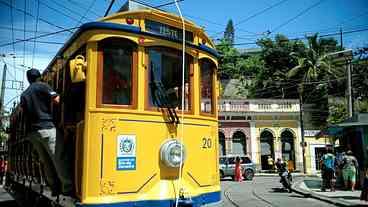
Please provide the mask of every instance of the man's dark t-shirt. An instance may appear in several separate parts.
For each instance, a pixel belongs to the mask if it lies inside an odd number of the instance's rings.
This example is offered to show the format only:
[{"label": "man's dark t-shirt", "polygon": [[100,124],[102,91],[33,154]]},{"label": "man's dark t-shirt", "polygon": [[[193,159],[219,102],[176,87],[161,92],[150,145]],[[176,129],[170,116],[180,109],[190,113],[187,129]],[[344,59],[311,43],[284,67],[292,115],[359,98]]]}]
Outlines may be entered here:
[{"label": "man's dark t-shirt", "polygon": [[34,82],[22,93],[21,98],[21,105],[25,114],[27,122],[27,130],[33,131],[43,129],[49,129],[55,127],[52,120],[53,118],[51,112],[51,105],[53,97],[57,96],[57,94],[50,86],[45,83],[39,82]]}]

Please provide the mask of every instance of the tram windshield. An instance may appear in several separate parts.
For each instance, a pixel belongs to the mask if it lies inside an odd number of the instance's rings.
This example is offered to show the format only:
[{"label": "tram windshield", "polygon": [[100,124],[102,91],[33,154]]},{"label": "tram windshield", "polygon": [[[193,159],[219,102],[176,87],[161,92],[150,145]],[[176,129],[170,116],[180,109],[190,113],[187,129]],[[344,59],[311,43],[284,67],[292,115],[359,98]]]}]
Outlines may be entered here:
[{"label": "tram windshield", "polygon": [[[150,68],[149,71],[149,85],[151,86],[149,90],[150,106],[154,106],[161,107],[165,104],[165,107],[171,106],[169,107],[175,108],[182,109],[181,103],[182,93],[182,56],[180,51],[175,50],[166,48],[153,47],[148,49],[149,63]],[[184,110],[188,111],[191,107],[190,99],[191,95],[190,93],[191,91],[190,68],[192,60],[190,56],[186,55],[185,71],[184,78],[184,95]],[[167,103],[162,103],[162,94],[157,94],[157,86],[165,93]],[[152,87],[154,84],[156,87]]]}]

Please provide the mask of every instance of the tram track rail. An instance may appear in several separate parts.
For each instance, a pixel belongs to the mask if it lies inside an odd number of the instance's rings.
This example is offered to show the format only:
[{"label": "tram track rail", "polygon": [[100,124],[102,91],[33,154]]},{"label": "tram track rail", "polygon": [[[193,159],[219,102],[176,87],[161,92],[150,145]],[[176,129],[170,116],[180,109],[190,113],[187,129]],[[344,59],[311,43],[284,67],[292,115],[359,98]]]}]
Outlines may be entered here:
[{"label": "tram track rail", "polygon": [[[257,193],[255,189],[255,182],[253,179],[252,184],[252,197],[256,200],[260,201],[268,207],[281,207],[279,206],[274,204],[263,196]],[[231,203],[232,207],[241,207],[245,206],[245,203],[240,203],[235,200],[231,197],[231,189],[238,185],[235,183],[231,185],[224,190],[224,197]]]}]

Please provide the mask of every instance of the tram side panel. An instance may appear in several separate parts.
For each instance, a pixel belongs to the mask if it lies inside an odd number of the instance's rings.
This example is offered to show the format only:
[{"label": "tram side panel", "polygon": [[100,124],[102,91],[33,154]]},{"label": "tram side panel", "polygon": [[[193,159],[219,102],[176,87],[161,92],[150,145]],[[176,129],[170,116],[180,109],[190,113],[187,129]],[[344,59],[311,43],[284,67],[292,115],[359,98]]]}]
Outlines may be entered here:
[{"label": "tram side panel", "polygon": [[[85,198],[81,203],[100,203],[107,195],[112,202],[119,202],[139,200],[169,200],[175,198],[175,193],[174,184],[178,177],[178,169],[166,167],[160,160],[160,147],[166,140],[181,137],[180,126],[174,131],[170,131],[167,125],[163,121],[162,117],[129,115],[123,114],[115,115],[99,113],[91,113],[90,117],[89,126],[90,134],[86,141],[87,147],[86,169]],[[217,156],[215,136],[217,126],[209,124],[205,126],[197,125],[185,125],[184,130],[184,144],[186,151],[186,158],[183,169],[183,186],[186,191],[193,196],[197,196],[204,193],[219,191],[219,185],[218,172],[216,162]]]}]

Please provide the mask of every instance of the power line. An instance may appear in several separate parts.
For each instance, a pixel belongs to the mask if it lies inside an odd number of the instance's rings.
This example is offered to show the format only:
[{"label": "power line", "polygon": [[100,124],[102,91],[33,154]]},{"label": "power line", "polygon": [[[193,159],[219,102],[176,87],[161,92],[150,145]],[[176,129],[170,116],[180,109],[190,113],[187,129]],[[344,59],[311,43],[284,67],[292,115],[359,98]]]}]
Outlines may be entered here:
[{"label": "power line", "polygon": [[[21,9],[17,8],[12,5],[8,4],[8,3],[1,0],[0,0],[0,4],[1,3],[20,12],[24,12],[29,16],[34,17],[32,18],[36,18],[35,16],[28,12]],[[41,21],[52,26],[56,27],[60,29],[64,29],[66,28],[57,25],[46,20],[42,18],[39,18],[39,21]]]},{"label": "power line", "polygon": [[[11,31],[12,35],[12,40],[13,42],[15,38],[14,35],[14,19],[13,12],[13,8],[10,8],[11,23],[12,33]],[[13,53],[14,55],[15,53],[15,45],[12,45]],[[13,66],[15,69],[15,58],[13,58]],[[16,71],[14,71],[15,73],[15,81],[17,78]],[[11,5],[13,5],[13,0],[11,0]]]},{"label": "power line", "polygon": [[[69,0],[68,1],[74,5],[79,5],[79,8],[83,9],[87,9],[85,8],[88,7],[88,5],[83,4],[79,1]],[[89,11],[92,13],[97,17],[101,17],[101,15],[97,13],[97,12],[92,9]]]},{"label": "power line", "polygon": [[234,25],[235,27],[248,21],[260,15],[269,10],[271,10],[271,9],[284,3],[289,0],[283,0],[281,1],[280,1],[270,6],[265,8],[258,12],[257,12],[254,14],[244,19],[239,21],[238,23]]},{"label": "power line", "polygon": [[279,25],[269,32],[273,33],[277,30],[283,27],[296,19],[301,16],[308,12],[310,10],[322,3],[325,0],[319,0],[319,1],[303,10],[300,12],[295,16],[289,19],[285,22]]},{"label": "power line", "polygon": [[[40,4],[40,0],[36,0],[37,2],[37,8],[36,19],[35,30],[34,37],[38,36],[37,35],[38,26],[39,12]],[[34,40],[33,43],[34,43],[33,45],[32,60],[32,68],[34,65],[34,58],[35,54],[36,42],[36,38],[32,39]]]},{"label": "power line", "polygon": [[[27,0],[24,0],[24,10],[23,15],[24,19],[23,26],[23,39],[26,39],[26,22],[27,16],[25,12],[27,9]],[[26,46],[26,41],[24,41],[23,44],[23,65],[25,64],[25,60]],[[21,70],[23,71],[22,75],[23,77],[22,79],[24,85],[25,74],[25,70]]]},{"label": "power line", "polygon": [[70,31],[78,28],[80,27],[72,27],[74,28],[69,28],[61,30],[54,32],[49,33],[40,35],[35,37],[28,38],[24,40],[20,40],[8,43],[2,44],[1,43],[0,47],[3,47],[19,43],[26,41],[30,41],[31,40],[45,37],[50,36],[61,33],[66,32],[72,32]]},{"label": "power line", "polygon": [[111,1],[106,11],[105,12],[104,17],[106,17],[111,9],[113,4],[114,4],[115,0],[111,0]]},{"label": "power line", "polygon": [[[30,30],[28,29],[24,30],[26,29],[16,28],[14,26],[13,30],[16,31],[29,33],[33,33],[36,31],[34,30]],[[12,30],[12,28],[11,27],[1,26],[0,25],[0,30]],[[42,31],[38,30],[37,33],[49,33],[53,31]]]},{"label": "power line", "polygon": [[156,6],[152,7],[154,8],[158,8],[170,5],[175,4],[175,2],[181,2],[185,0],[175,0],[170,2],[169,2]]},{"label": "power line", "polygon": [[[359,29],[353,30],[342,32],[342,34],[348,34],[355,33],[359,32],[368,31],[368,28],[363,28],[365,29]],[[236,43],[232,44],[233,46],[242,45],[255,45],[258,43],[256,42],[246,42],[242,43]],[[340,32],[335,32],[337,33],[323,34],[319,35],[319,37],[324,37],[340,35]],[[294,38],[290,38],[284,41],[291,41],[295,40],[294,41],[298,40],[307,39],[307,37],[298,37]],[[216,46],[221,46],[221,44],[220,44]]]},{"label": "power line", "polygon": [[[80,13],[79,11],[75,11],[70,8],[69,8],[58,2],[54,0],[48,0],[50,1],[62,8],[68,11],[72,14],[76,15],[76,16],[80,17],[83,16],[78,13]],[[87,18],[90,20],[92,19]],[[89,8],[88,11],[90,10]]]},{"label": "power line", "polygon": [[[239,25],[244,23],[262,14],[271,9],[280,5],[284,3],[289,0],[282,0],[272,5],[267,7],[256,13],[240,21],[233,26],[237,27]],[[245,30],[246,32],[250,33],[254,36],[264,35],[263,34],[258,34],[254,32],[247,31]],[[224,32],[224,30],[219,32],[218,32],[211,36],[213,36],[213,37]],[[237,28],[238,29],[240,30],[241,29]]]},{"label": "power line", "polygon": [[39,4],[41,4],[53,11],[60,14],[73,20],[77,22],[78,22],[78,19],[74,18],[74,17],[63,12],[58,9],[55,8],[48,5],[49,4],[44,3],[41,1],[39,1]]},{"label": "power line", "polygon": [[90,10],[94,5],[96,1],[97,0],[94,0],[90,5],[86,11],[85,12],[83,16],[81,17],[76,26],[80,25],[78,24],[82,22],[82,21],[88,13]]},{"label": "power line", "polygon": [[[37,43],[46,44],[61,45],[66,44],[61,42],[47,41],[42,41],[34,40],[33,41]],[[20,39],[17,38],[16,40],[19,40],[25,42],[32,41],[32,40]]]}]

